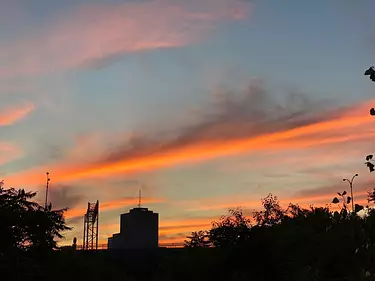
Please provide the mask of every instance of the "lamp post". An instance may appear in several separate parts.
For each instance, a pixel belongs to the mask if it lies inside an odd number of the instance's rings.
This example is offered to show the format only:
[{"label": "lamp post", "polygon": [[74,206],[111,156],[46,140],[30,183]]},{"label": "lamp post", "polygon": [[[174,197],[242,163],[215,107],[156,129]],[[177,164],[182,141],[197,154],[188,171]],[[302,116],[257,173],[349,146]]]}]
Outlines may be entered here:
[{"label": "lamp post", "polygon": [[351,180],[347,179],[348,178],[343,179],[343,181],[347,181],[348,182],[350,186],[351,196],[352,208],[352,212],[354,212],[354,204],[353,189],[353,182],[356,176],[357,178],[358,176],[358,174],[355,174],[352,178]]}]

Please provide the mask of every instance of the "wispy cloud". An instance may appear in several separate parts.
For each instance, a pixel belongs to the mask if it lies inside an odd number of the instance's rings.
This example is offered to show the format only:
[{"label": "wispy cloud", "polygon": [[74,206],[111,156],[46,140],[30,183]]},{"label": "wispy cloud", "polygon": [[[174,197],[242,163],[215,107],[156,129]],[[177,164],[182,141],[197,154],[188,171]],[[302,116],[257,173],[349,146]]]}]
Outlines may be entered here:
[{"label": "wispy cloud", "polygon": [[[324,198],[325,197],[332,197],[336,196],[336,193],[345,191],[350,192],[350,190],[347,182],[343,182],[340,178],[340,183],[335,184],[328,186],[320,187],[312,189],[308,189],[297,191],[295,195],[298,198],[307,198],[305,199],[320,197]],[[367,191],[374,189],[375,180],[371,179],[362,180],[358,178],[354,180],[353,189],[354,196],[362,199],[366,197]]]},{"label": "wispy cloud", "polygon": [[[347,183],[342,181],[335,184],[321,186],[316,188],[296,190],[294,193],[289,192],[287,193],[275,191],[273,195],[277,196],[282,207],[285,208],[291,203],[300,205],[302,207],[307,208],[310,206],[314,206],[319,207],[331,204],[333,198],[338,196],[337,192],[350,191]],[[254,210],[258,210],[262,208],[261,203],[261,198],[253,199],[249,196],[247,200],[245,195],[240,196],[232,195],[228,201],[228,196],[218,196],[214,198],[195,200],[182,201],[174,203],[179,207],[191,212],[200,212],[213,211],[226,212],[226,210],[240,207],[250,213]],[[374,185],[375,180],[362,180],[358,179],[356,183],[353,192],[355,200],[355,203],[367,205],[366,197],[368,191],[372,190]],[[265,193],[263,197],[268,196]],[[332,209],[336,206],[333,204]]]},{"label": "wispy cloud", "polygon": [[180,218],[177,218],[173,220],[165,220],[160,223],[159,232],[160,235],[168,235],[180,233],[188,233],[199,230],[211,228],[212,222],[218,220],[219,216],[214,217],[214,216],[207,217],[201,216],[203,217]]},{"label": "wispy cloud", "polygon": [[154,0],[150,1],[131,1],[119,4],[91,5],[85,5],[79,6],[68,12],[56,17],[55,21],[28,38],[22,38],[5,45],[0,45],[0,60],[5,62],[0,68],[0,76],[5,76],[21,74],[31,74],[77,67],[96,67],[117,60],[121,54],[160,48],[179,47],[202,40],[207,33],[221,20],[239,20],[246,16],[250,8],[249,4],[239,0],[219,0],[187,1]]},{"label": "wispy cloud", "polygon": [[[230,96],[220,97],[214,111],[207,110],[194,124],[170,133],[160,132],[155,136],[146,135],[131,138],[116,144],[108,152],[108,148],[102,148],[102,157],[81,162],[61,164],[48,168],[57,182],[69,181],[84,178],[96,177],[152,170],[175,165],[203,161],[219,157],[259,151],[276,151],[320,146],[372,138],[375,133],[367,128],[369,123],[373,122],[371,116],[362,114],[368,111],[369,103],[358,104],[350,107],[324,107],[322,103],[317,103],[295,96],[286,100],[285,104],[278,103],[260,86],[250,86],[249,92],[237,100]],[[21,178],[27,178],[29,183],[39,180],[34,176],[47,167],[42,167],[23,173],[22,177],[18,175],[10,176],[7,180],[18,184]],[[355,134],[352,128],[356,128]]]},{"label": "wispy cloud", "polygon": [[49,190],[49,200],[52,204],[54,209],[67,208],[73,208],[77,206],[77,204],[81,203],[83,199],[84,196],[76,190],[75,191],[73,186],[61,185],[57,185],[59,186],[55,186]]},{"label": "wispy cloud", "polygon": [[31,113],[35,108],[34,104],[30,103],[29,103],[19,106],[15,106],[7,107],[0,109],[0,127],[3,126],[7,126],[12,125],[17,122],[19,121]]},{"label": "wispy cloud", "polygon": [[[137,201],[134,197],[123,197],[125,198],[120,198],[115,200],[104,202],[100,202],[100,212],[104,212],[121,208],[124,208],[130,206],[135,206]],[[66,216],[67,218],[71,219],[82,216],[86,213],[87,209],[83,208],[72,208],[67,211]],[[148,198],[146,197],[141,199],[144,204],[159,203],[163,202],[165,200],[158,198]]]},{"label": "wispy cloud", "polygon": [[23,155],[21,149],[16,146],[9,143],[4,142],[0,142],[0,166],[13,160]]}]

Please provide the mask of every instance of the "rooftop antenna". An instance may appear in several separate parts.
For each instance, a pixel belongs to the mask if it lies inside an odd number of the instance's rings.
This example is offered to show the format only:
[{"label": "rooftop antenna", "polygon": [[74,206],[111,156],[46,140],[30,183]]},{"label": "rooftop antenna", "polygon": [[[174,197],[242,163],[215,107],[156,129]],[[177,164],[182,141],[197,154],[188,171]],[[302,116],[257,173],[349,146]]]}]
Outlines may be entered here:
[{"label": "rooftop antenna", "polygon": [[49,172],[46,172],[46,178],[47,176],[46,183],[46,189],[45,204],[45,209],[47,209],[47,206],[48,202],[47,204],[48,199],[48,195],[49,185],[50,178],[49,177]]},{"label": "rooftop antenna", "polygon": [[139,189],[139,195],[138,208],[141,208],[141,198],[142,200],[141,193],[141,189]]}]

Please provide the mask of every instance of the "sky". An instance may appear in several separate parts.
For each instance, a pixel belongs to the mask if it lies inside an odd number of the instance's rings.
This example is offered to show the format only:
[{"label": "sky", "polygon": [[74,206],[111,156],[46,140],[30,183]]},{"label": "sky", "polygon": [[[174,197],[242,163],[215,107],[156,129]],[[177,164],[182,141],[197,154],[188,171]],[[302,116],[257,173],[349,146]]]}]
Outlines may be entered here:
[{"label": "sky", "polygon": [[374,1],[326,0],[307,1],[293,0],[74,0],[58,1],[36,0],[0,0],[0,179],[4,179],[6,187],[23,188],[38,192],[37,200],[43,204],[47,171],[50,173],[50,200],[54,208],[69,207],[66,217],[68,225],[75,227],[62,243],[71,244],[74,236],[82,244],[83,215],[88,202],[100,201],[100,242],[104,244],[109,236],[119,231],[119,215],[138,205],[138,191],[142,189],[142,205],[160,214],[159,240],[163,243],[181,242],[192,231],[209,228],[211,222],[226,214],[229,208],[241,207],[248,213],[260,207],[261,199],[271,193],[279,198],[284,207],[290,202],[306,206],[323,206],[331,202],[336,193],[348,189],[347,183],[341,180],[358,173],[354,186],[356,202],[365,202],[365,192],[374,188],[375,179],[364,164],[364,157],[374,151],[375,121],[369,114],[369,109],[375,105],[375,84],[362,74],[375,62],[375,31],[373,27]]}]

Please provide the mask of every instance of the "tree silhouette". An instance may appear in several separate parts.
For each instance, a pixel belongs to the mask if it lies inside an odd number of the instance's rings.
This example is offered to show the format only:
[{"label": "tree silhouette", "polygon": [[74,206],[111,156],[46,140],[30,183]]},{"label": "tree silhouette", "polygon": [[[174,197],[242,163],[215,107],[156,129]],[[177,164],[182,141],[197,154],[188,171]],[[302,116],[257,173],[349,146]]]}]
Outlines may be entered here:
[{"label": "tree silhouette", "polygon": [[[338,196],[333,199],[332,203],[337,204],[341,202],[339,211],[332,211],[327,207],[312,207],[305,209],[296,204],[289,204],[285,210],[281,207],[277,198],[271,194],[262,200],[263,209],[253,213],[254,225],[250,225],[250,220],[245,217],[241,209],[230,210],[230,215],[221,217],[219,221],[215,222],[209,232],[209,238],[212,242],[215,249],[221,252],[213,252],[216,258],[222,255],[216,262],[217,268],[221,268],[219,276],[224,280],[315,280],[323,281],[328,280],[375,280],[375,210],[367,207],[365,216],[359,217],[357,213],[365,207],[355,204],[353,212],[349,212],[347,205],[351,203],[350,197],[345,192],[338,192]],[[368,193],[368,202],[375,202],[375,189]],[[231,279],[227,276],[235,273],[237,279]],[[195,253],[191,253],[193,261],[197,259]],[[219,263],[224,262],[225,266]]]},{"label": "tree silhouette", "polygon": [[251,225],[250,220],[245,217],[241,208],[235,209],[229,209],[230,216],[222,216],[219,221],[213,222],[211,230],[209,232],[209,238],[212,243],[215,247],[224,247],[224,248],[242,245],[248,241],[249,237],[250,227]]},{"label": "tree silhouette", "polygon": [[60,239],[64,237],[61,234],[62,231],[71,230],[71,228],[65,225],[64,212],[68,209],[55,210],[51,210],[51,206],[46,209],[35,202],[31,201],[36,195],[36,193],[30,192],[26,192],[22,189],[16,190],[13,188],[7,189],[3,188],[4,183],[1,181],[0,192],[0,253],[4,254],[17,251],[38,252],[42,253],[49,250],[58,249],[57,245],[56,238]]},{"label": "tree silhouette", "polygon": [[375,203],[375,187],[372,191],[368,191],[367,194],[367,200],[370,204],[370,202]]},{"label": "tree silhouette", "polygon": [[[370,172],[374,172],[375,170],[375,166],[372,154],[366,156],[366,160],[365,164],[368,168]],[[375,70],[373,66],[371,67],[365,71],[364,75],[369,77],[374,83],[375,81]],[[375,116],[375,109],[373,108],[371,108],[370,111],[370,115]]]},{"label": "tree silhouette", "polygon": [[[369,77],[374,83],[375,81],[375,70],[373,66],[371,67],[365,71],[364,75]],[[370,111],[370,115],[375,116],[375,109],[373,108],[371,108]]]},{"label": "tree silhouette", "polygon": [[277,197],[272,195],[273,194],[269,194],[266,198],[264,198],[261,200],[263,207],[264,210],[258,212],[254,212],[253,217],[259,226],[271,226],[281,222],[282,218],[286,215],[286,212],[281,208]]},{"label": "tree silhouette", "polygon": [[[338,197],[334,197],[332,201],[333,204],[337,204],[341,210],[340,213],[346,216],[348,213],[348,207],[347,209],[348,204],[350,204],[352,199],[350,196],[346,196],[348,192],[344,191],[342,193],[338,192],[337,193],[341,198],[341,202],[340,199]],[[340,205],[340,201],[341,203],[343,205]],[[352,211],[354,212],[354,208]]]},{"label": "tree silhouette", "polygon": [[375,167],[373,157],[373,155],[368,155],[366,156],[366,160],[365,164],[369,169],[370,172],[374,172],[375,171]]},{"label": "tree silhouette", "polygon": [[209,232],[200,230],[201,231],[193,232],[192,232],[191,236],[187,236],[187,240],[185,240],[184,246],[188,248],[205,248],[210,247],[212,243],[211,242],[209,236]]},{"label": "tree silhouette", "polygon": [[373,66],[371,67],[365,71],[364,75],[366,76],[370,76],[369,77],[373,82],[375,82],[375,71]]}]

